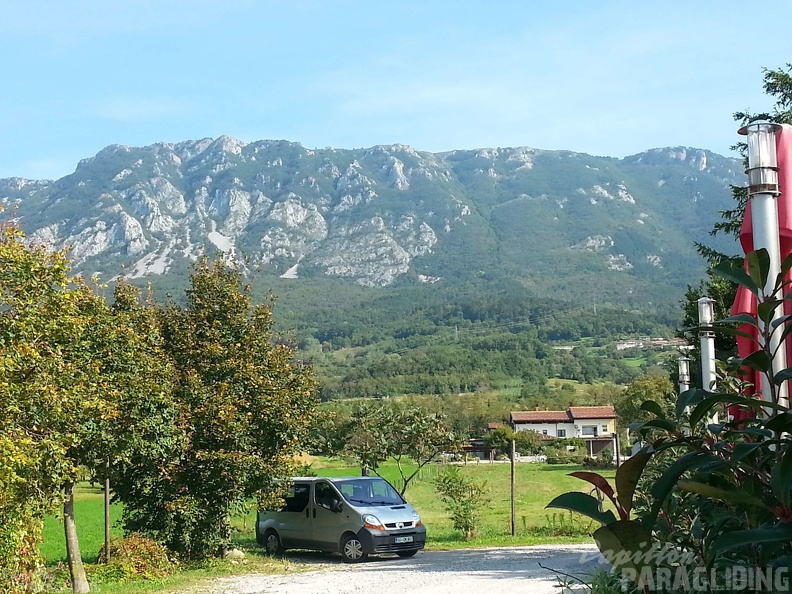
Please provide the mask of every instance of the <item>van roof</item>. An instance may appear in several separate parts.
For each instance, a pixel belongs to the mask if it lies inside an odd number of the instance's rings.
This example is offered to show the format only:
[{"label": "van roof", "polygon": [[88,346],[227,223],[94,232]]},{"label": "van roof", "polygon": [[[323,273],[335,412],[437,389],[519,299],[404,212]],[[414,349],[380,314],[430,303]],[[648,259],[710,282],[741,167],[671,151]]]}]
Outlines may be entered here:
[{"label": "van roof", "polygon": [[291,481],[296,481],[313,482],[319,480],[326,480],[332,482],[342,482],[352,480],[383,480],[382,477],[376,476],[354,476],[332,477],[312,476],[314,477],[291,477]]}]

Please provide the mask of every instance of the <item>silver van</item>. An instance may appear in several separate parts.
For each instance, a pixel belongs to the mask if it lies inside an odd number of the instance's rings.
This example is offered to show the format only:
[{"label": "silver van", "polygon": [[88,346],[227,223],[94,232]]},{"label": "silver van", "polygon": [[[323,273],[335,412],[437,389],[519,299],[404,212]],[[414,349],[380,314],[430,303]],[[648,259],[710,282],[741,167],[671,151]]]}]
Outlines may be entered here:
[{"label": "silver van", "polygon": [[350,563],[362,561],[371,553],[395,553],[402,557],[411,557],[425,546],[426,532],[418,514],[387,481],[379,477],[297,477],[292,479],[282,509],[275,511],[258,511],[256,525],[256,540],[271,554],[276,555],[287,549],[314,549],[340,553],[344,561]]}]

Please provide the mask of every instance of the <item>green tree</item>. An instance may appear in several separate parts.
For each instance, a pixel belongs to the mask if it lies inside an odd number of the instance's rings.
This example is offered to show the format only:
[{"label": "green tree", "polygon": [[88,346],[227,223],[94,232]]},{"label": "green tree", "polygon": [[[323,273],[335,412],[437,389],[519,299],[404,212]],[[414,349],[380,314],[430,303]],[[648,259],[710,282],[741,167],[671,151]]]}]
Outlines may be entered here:
[{"label": "green tree", "polygon": [[[73,491],[79,467],[104,468],[106,459],[121,460],[136,447],[149,449],[157,441],[151,429],[162,410],[167,410],[168,374],[139,326],[114,311],[79,278],[70,278],[66,253],[49,251],[45,246],[27,246],[21,233],[13,224],[5,224],[0,242],[0,282],[4,315],[0,317],[0,367],[4,380],[0,386],[0,400],[4,421],[0,427],[0,440],[10,462],[0,490],[9,491],[2,500],[16,503],[19,513],[15,516],[5,508],[3,526],[27,526],[27,535],[19,533],[28,551],[36,549],[35,526],[54,503],[63,502],[64,529],[73,590],[80,593],[90,590],[81,561],[73,503]],[[7,560],[12,551],[6,550],[2,557]]]},{"label": "green tree", "polygon": [[638,378],[634,381],[620,394],[614,405],[620,427],[627,428],[631,425],[643,423],[653,417],[645,410],[641,408],[643,403],[650,400],[658,404],[663,411],[672,409],[676,401],[676,397],[674,387],[670,380],[661,376],[649,375]]},{"label": "green tree", "polygon": [[467,476],[463,475],[458,467],[449,467],[435,479],[435,488],[441,500],[445,503],[452,520],[454,529],[461,531],[466,539],[471,539],[477,535],[481,509],[488,501],[486,483],[479,483]]},{"label": "green tree", "polygon": [[61,314],[71,310],[67,259],[64,252],[50,252],[43,246],[25,244],[22,232],[13,223],[5,222],[0,227],[0,284],[2,310],[0,314],[0,445],[0,560],[5,571],[0,574],[0,591],[24,592],[33,579],[39,561],[37,551],[41,533],[41,517],[63,501],[61,488],[69,475],[66,457],[66,445],[59,437],[57,424],[52,421],[64,404],[67,411],[73,403],[65,400],[68,395],[51,384],[52,376],[66,365],[60,356],[54,339],[62,334],[68,335],[70,329]]},{"label": "green tree", "polygon": [[542,437],[538,432],[529,430],[524,430],[515,432],[514,437],[516,444],[516,448],[521,454],[530,455],[540,454],[543,449]]},{"label": "green tree", "polygon": [[503,454],[510,455],[511,449],[511,441],[515,439],[515,432],[508,426],[502,426],[494,429],[485,436],[485,443],[490,447],[494,448],[498,453]]},{"label": "green tree", "polygon": [[[349,431],[339,451],[342,456],[366,469],[376,472],[382,462],[392,458],[395,462],[401,477],[400,491],[403,496],[411,482],[424,466],[439,457],[442,452],[456,449],[459,440],[443,414],[412,405],[400,406],[389,403],[363,403],[352,412],[346,425]],[[409,459],[416,464],[415,469],[405,464]]]},{"label": "green tree", "polygon": [[302,449],[316,404],[316,383],[310,370],[294,359],[294,349],[276,341],[272,332],[273,316],[269,305],[252,306],[249,286],[242,285],[240,273],[226,263],[201,260],[194,266],[185,306],[169,305],[159,311],[164,348],[175,370],[176,384],[174,396],[178,412],[177,424],[181,433],[179,452],[165,463],[145,459],[132,476],[115,487],[124,505],[124,528],[143,533],[163,542],[172,550],[188,558],[201,558],[221,553],[230,541],[230,518],[253,497],[263,498],[277,492],[276,480],[290,475],[294,458]]}]

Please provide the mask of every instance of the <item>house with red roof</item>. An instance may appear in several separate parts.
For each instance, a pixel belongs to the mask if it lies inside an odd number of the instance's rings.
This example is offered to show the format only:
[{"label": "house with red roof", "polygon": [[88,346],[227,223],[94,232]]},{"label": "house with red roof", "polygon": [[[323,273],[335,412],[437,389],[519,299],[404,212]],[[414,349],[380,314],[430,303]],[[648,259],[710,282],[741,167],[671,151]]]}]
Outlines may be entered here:
[{"label": "house with red roof", "polygon": [[516,411],[510,413],[510,423],[514,432],[528,430],[535,431],[549,438],[581,438],[587,440],[587,449],[589,454],[595,455],[608,446],[614,447],[616,429],[615,424],[617,416],[613,406],[575,406],[563,411],[536,410],[532,411]]}]

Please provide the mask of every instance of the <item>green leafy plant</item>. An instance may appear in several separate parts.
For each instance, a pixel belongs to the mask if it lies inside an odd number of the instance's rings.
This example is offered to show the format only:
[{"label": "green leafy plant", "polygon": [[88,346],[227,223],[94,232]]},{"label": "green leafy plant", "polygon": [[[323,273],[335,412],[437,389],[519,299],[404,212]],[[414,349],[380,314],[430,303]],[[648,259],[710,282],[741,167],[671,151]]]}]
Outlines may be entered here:
[{"label": "green leafy plant", "polygon": [[486,493],[486,483],[478,483],[469,477],[461,473],[459,468],[449,467],[437,476],[434,481],[436,490],[441,499],[445,503],[452,520],[454,529],[461,531],[466,539],[471,539],[477,535],[481,508],[488,500]]},{"label": "green leafy plant", "polygon": [[[715,393],[695,388],[681,394],[671,412],[650,399],[640,406],[653,417],[636,428],[649,444],[648,449],[630,458],[616,471],[616,490],[596,473],[571,473],[594,486],[603,499],[608,498],[619,517],[602,507],[600,499],[581,493],[564,493],[548,505],[580,512],[603,524],[594,534],[599,550],[619,569],[630,569],[636,572],[668,563],[659,551],[671,549],[683,559],[677,563],[710,567],[716,572],[735,565],[754,567],[789,566],[792,551],[792,412],[779,394],[792,376],[792,369],[774,369],[773,333],[782,341],[792,333],[792,317],[774,314],[783,305],[788,284],[784,279],[792,267],[792,256],[783,261],[780,274],[766,291],[770,258],[764,249],[746,255],[746,268],[726,262],[714,268],[715,273],[738,282],[757,297],[757,316],[742,314],[724,319],[713,326],[715,331],[754,339],[755,350],[746,357],[733,359],[724,366],[730,377],[721,384],[730,391]],[[744,384],[736,377],[741,368],[761,372],[770,388],[768,401],[742,395]],[[735,421],[725,417],[730,407],[740,407],[748,415]]]},{"label": "green leafy plant", "polygon": [[110,542],[110,559],[108,563],[104,544],[100,550],[98,556],[99,563],[105,564],[94,567],[94,575],[100,575],[105,579],[119,581],[134,579],[142,579],[151,580],[166,577],[175,567],[169,556],[167,550],[162,544],[138,534],[131,534],[123,538],[112,538]]}]

